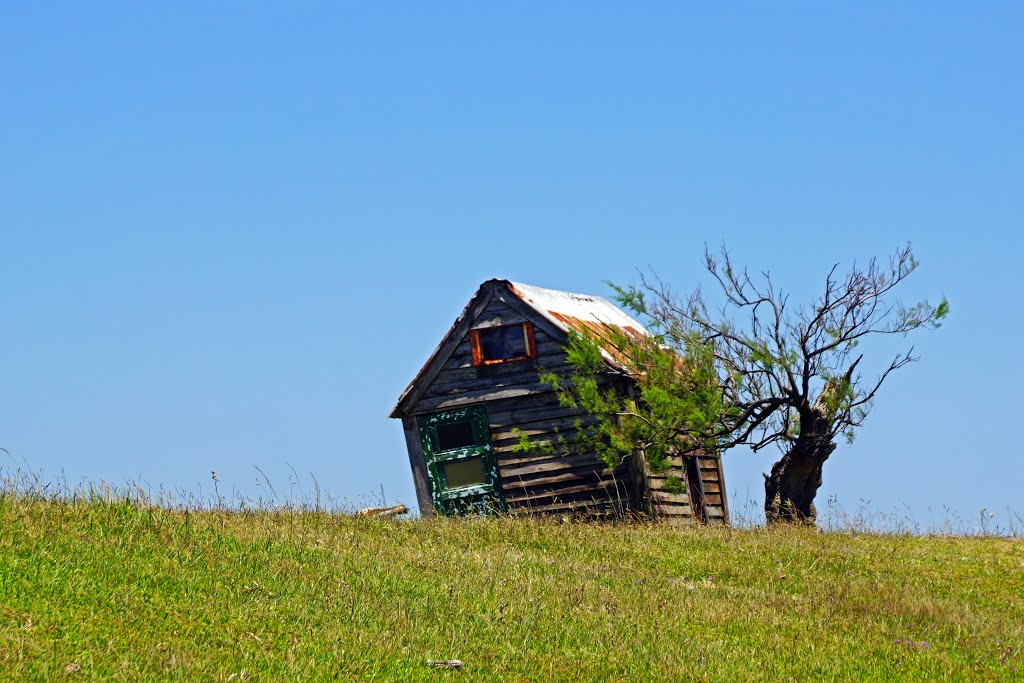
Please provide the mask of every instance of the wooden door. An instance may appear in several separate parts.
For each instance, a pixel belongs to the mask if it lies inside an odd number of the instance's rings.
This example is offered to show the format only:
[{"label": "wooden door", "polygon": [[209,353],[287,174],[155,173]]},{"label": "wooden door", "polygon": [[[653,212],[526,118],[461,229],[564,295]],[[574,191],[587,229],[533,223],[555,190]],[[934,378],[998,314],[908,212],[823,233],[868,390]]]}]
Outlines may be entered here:
[{"label": "wooden door", "polygon": [[416,417],[434,505],[439,514],[491,514],[505,510],[497,464],[493,449],[486,410],[480,405]]}]

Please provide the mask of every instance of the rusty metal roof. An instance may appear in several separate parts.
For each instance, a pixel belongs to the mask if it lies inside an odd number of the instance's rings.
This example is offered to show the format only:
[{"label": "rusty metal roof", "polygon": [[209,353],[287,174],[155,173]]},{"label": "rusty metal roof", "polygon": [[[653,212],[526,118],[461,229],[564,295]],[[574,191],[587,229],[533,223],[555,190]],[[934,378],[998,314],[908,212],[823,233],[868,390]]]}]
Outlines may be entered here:
[{"label": "rusty metal roof", "polygon": [[[590,335],[599,341],[604,338],[607,327],[613,327],[639,337],[648,334],[643,325],[628,315],[605,298],[544,288],[509,281],[509,286],[518,297],[565,332],[573,331]],[[602,348],[602,352],[608,360],[617,365],[613,350]]]},{"label": "rusty metal roof", "polygon": [[638,336],[648,334],[644,327],[623,311],[605,298],[586,294],[577,294],[510,282],[509,284],[516,295],[567,333],[570,329],[581,333],[594,330],[594,326],[609,326],[627,331]]}]

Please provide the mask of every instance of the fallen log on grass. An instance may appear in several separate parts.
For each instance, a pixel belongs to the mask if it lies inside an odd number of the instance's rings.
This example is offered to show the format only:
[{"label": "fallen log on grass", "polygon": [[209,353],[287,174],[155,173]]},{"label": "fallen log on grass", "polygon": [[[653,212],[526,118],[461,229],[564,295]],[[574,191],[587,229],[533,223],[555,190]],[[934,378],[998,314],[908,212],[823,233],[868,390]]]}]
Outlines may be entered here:
[{"label": "fallen log on grass", "polygon": [[358,511],[356,516],[361,517],[367,517],[377,519],[390,519],[400,515],[403,515],[409,512],[409,508],[403,504],[393,506],[373,508],[366,508]]}]

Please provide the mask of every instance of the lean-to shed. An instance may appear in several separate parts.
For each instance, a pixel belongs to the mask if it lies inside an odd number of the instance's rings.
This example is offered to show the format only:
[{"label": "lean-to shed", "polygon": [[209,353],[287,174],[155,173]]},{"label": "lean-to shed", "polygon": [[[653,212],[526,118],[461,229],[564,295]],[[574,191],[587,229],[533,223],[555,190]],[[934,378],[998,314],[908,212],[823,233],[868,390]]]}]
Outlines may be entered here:
[{"label": "lean-to shed", "polygon": [[[611,470],[592,452],[538,450],[525,452],[518,448],[520,431],[536,442],[552,441],[595,419],[580,410],[563,407],[551,387],[539,381],[539,372],[567,369],[565,347],[569,331],[600,330],[609,324],[635,334],[646,334],[643,326],[604,298],[570,293],[496,279],[482,284],[427,362],[401,396],[390,417],[402,419],[421,514],[454,514],[494,509],[520,513],[552,513],[591,517],[641,513],[672,522],[729,523],[720,458],[708,455],[675,462],[672,474],[684,482],[683,493],[665,491],[667,473],[655,474],[647,468],[640,454]],[[608,373],[617,390],[630,390],[620,373]],[[605,354],[610,372],[616,368],[614,356]]]}]

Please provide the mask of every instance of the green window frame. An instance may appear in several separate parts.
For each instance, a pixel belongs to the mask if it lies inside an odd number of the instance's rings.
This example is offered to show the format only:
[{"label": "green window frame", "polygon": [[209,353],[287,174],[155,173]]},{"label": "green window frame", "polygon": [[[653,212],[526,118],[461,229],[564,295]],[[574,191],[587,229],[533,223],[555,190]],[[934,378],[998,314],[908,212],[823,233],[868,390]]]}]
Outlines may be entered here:
[{"label": "green window frame", "polygon": [[440,514],[490,514],[506,509],[500,486],[500,477],[491,439],[487,413],[481,405],[416,417],[434,505]]}]

